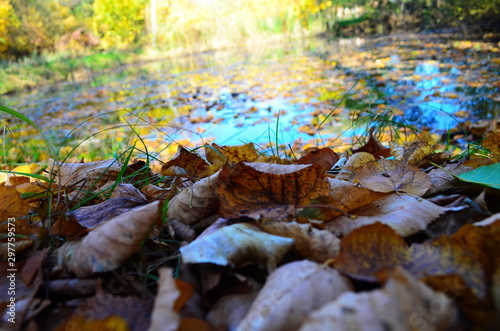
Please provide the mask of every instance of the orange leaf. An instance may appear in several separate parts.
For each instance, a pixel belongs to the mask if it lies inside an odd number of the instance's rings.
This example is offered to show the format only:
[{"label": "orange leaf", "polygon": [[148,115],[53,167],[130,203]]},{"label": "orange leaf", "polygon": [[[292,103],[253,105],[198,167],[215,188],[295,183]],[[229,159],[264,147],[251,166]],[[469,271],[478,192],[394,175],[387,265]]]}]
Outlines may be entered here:
[{"label": "orange leaf", "polygon": [[193,286],[189,283],[187,283],[178,279],[175,279],[175,284],[177,289],[179,290],[180,294],[177,298],[174,305],[174,311],[175,311],[179,312],[181,309],[188,301],[191,297],[194,291],[194,290]]},{"label": "orange leaf", "polygon": [[330,194],[330,186],[324,171],[319,165],[284,165],[261,163],[239,163],[232,167],[225,165],[218,178],[224,183],[217,190],[221,207],[221,214],[226,218],[237,217],[265,207],[277,205],[307,205],[311,199]]},{"label": "orange leaf", "polygon": [[456,233],[452,236],[442,236],[432,242],[428,242],[421,244],[416,244],[411,247],[409,253],[411,258],[411,262],[405,266],[419,276],[446,275],[455,274],[461,276],[467,284],[479,298],[484,298],[486,294],[486,284],[491,283],[491,278],[495,269],[495,265],[499,262],[497,245],[500,240],[500,219],[491,224],[483,226],[477,226],[469,224],[464,226]]},{"label": "orange leaf", "polygon": [[64,331],[70,329],[85,331],[92,331],[96,330],[105,331],[128,331],[130,330],[126,321],[122,318],[118,316],[114,315],[102,319],[96,320],[88,320],[83,317],[79,316],[74,316],[63,324],[56,330],[60,331]]},{"label": "orange leaf", "polygon": [[[220,163],[222,167],[226,160],[221,163],[221,158],[227,159],[227,163],[250,162],[256,161],[259,156],[259,154],[253,143],[246,144],[241,146],[220,146],[212,142],[212,148],[207,148],[205,149],[208,161],[213,164]],[[214,149],[217,151],[215,153]]]},{"label": "orange leaf", "polygon": [[352,152],[353,154],[361,152],[366,152],[371,154],[378,158],[384,157],[385,158],[391,156],[390,151],[391,150],[387,148],[382,145],[373,135],[374,128],[372,128],[369,133],[369,139],[364,145],[357,149],[353,149]]},{"label": "orange leaf", "polygon": [[173,159],[167,162],[162,166],[161,173],[162,176],[168,176],[187,177],[192,178],[194,177],[199,178],[206,177],[210,164],[199,155],[195,153],[191,152],[187,150],[182,146],[178,146],[178,150],[176,154]]},{"label": "orange leaf", "polygon": [[[6,222],[10,218],[18,219],[27,215],[29,210],[29,202],[21,198],[18,192],[15,187],[1,186],[0,189],[0,223]],[[8,226],[7,224],[0,226],[1,232],[8,232],[3,228]]]},{"label": "orange leaf", "polygon": [[495,162],[500,162],[500,133],[496,132],[498,133],[490,133],[482,143],[482,146],[487,149],[491,152],[491,159]]},{"label": "orange leaf", "polygon": [[299,164],[316,164],[322,167],[326,171],[330,170],[337,162],[340,158],[338,154],[335,153],[332,149],[328,148],[321,148],[323,149],[312,150],[298,159],[297,162]]},{"label": "orange leaf", "polygon": [[398,235],[393,229],[386,225],[377,222],[354,230],[341,240],[340,247],[340,252],[334,263],[336,269],[357,278],[374,280],[376,273],[385,269],[390,269],[397,266],[402,262],[406,261],[408,256],[408,248],[402,236]]}]

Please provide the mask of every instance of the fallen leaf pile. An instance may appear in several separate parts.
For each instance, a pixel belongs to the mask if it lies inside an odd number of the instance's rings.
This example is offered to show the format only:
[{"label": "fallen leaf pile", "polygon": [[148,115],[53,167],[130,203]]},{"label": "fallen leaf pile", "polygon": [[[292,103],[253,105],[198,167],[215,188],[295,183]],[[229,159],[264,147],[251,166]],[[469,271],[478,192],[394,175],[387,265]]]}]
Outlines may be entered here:
[{"label": "fallen leaf pile", "polygon": [[299,159],[283,159],[260,154],[252,144],[241,146],[205,146],[204,154],[179,147],[178,155],[164,163],[160,174],[152,174],[144,162],[125,164],[112,160],[89,163],[49,163],[44,176],[30,176],[38,171],[36,164],[4,178],[0,193],[2,275],[0,297],[2,305],[2,327],[8,330],[65,330],[69,329],[94,330],[381,330],[492,330],[500,327],[500,239],[498,134],[489,135],[482,146],[491,156],[488,165],[472,156],[454,161],[427,133],[411,143],[391,143],[387,149],[370,134],[367,144],[344,155],[348,160],[339,172],[330,171],[341,158],[330,148],[308,150]]}]

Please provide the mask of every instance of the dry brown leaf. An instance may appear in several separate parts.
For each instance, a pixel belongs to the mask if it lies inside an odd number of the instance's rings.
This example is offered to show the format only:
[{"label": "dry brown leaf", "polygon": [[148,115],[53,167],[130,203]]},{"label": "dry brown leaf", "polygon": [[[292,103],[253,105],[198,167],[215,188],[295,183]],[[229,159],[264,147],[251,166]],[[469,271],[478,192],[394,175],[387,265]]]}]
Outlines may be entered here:
[{"label": "dry brown leaf", "polygon": [[118,175],[121,169],[121,165],[117,160],[112,159],[103,161],[84,163],[60,163],[55,161],[51,161],[47,169],[50,173],[49,178],[55,179],[55,182],[63,186],[75,186],[83,191],[89,190],[92,187],[101,187],[109,181],[114,181]]},{"label": "dry brown leaf", "polygon": [[366,143],[366,144],[357,149],[353,149],[351,150],[353,154],[364,152],[372,154],[375,158],[387,158],[391,156],[390,151],[390,149],[383,146],[373,134],[375,128],[371,128],[369,132],[369,139]]},{"label": "dry brown leaf", "polygon": [[256,148],[253,143],[246,144],[241,146],[220,146],[212,142],[211,148],[207,147],[205,149],[207,160],[212,164],[217,164],[221,167],[227,163],[250,162],[254,162],[259,158],[259,154]]},{"label": "dry brown leaf", "polygon": [[391,227],[377,222],[378,223],[372,224],[355,229],[345,237],[342,240],[340,244],[340,252],[334,263],[335,269],[352,276],[361,279],[375,280],[377,272],[387,269],[392,269],[408,259],[408,247],[402,236],[398,235]]},{"label": "dry brown leaf", "polygon": [[286,253],[290,250],[293,245],[293,239],[272,235],[262,231],[254,225],[246,223],[241,223],[228,226],[226,226],[212,233],[198,237],[197,239],[180,249],[182,259],[184,263],[211,263],[224,266],[237,266],[249,262],[254,262],[263,268],[267,267],[268,270],[274,270],[277,264]]},{"label": "dry brown leaf", "polygon": [[411,165],[416,165],[424,159],[434,153],[438,146],[438,143],[433,139],[429,133],[423,133],[417,140],[408,143],[404,143],[400,145],[396,143],[389,142],[391,153],[395,158],[397,160],[405,162]]},{"label": "dry brown leaf", "polygon": [[331,187],[331,191],[330,195],[313,200],[314,205],[305,209],[301,214],[302,216],[317,220],[325,221],[329,221],[335,218],[379,199],[387,195],[386,193],[376,192],[369,189],[357,186],[343,180],[328,178]]},{"label": "dry brown leaf", "polygon": [[208,323],[204,320],[199,318],[187,317],[182,317],[180,323],[179,327],[176,331],[194,331],[192,330],[201,331],[213,331],[213,329],[209,323]]},{"label": "dry brown leaf", "polygon": [[461,181],[454,176],[473,170],[473,168],[466,166],[462,164],[447,164],[443,169],[439,168],[433,169],[429,172],[428,176],[431,181],[431,186],[425,194],[425,196],[433,196],[442,193],[455,193],[463,189],[464,186],[468,184]]},{"label": "dry brown leaf", "polygon": [[299,327],[303,319],[312,311],[333,300],[342,293],[351,290],[350,282],[335,270],[308,260],[303,260],[284,265],[269,275],[264,286],[253,303],[249,311],[236,330],[241,331],[251,330],[256,331],[294,330]]},{"label": "dry brown leaf", "polygon": [[159,276],[158,284],[159,288],[156,297],[154,307],[151,318],[151,323],[147,331],[176,331],[180,323],[180,316],[177,311],[174,310],[175,303],[180,294],[179,290],[177,289],[175,280],[172,275],[173,271],[171,268],[161,268],[158,270]]},{"label": "dry brown leaf", "polygon": [[239,163],[232,167],[225,165],[219,176],[222,183],[217,192],[221,207],[220,211],[223,217],[230,218],[242,216],[263,208],[279,205],[307,205],[312,199],[329,194],[330,186],[323,169],[317,165],[284,165],[261,163]]},{"label": "dry brown leaf", "polygon": [[[130,199],[141,200],[145,202],[147,201],[146,197],[141,191],[136,188],[131,184],[124,183],[120,183],[114,187],[113,191],[110,197],[111,198],[126,198]],[[114,186],[117,183],[113,183]]]},{"label": "dry brown leaf", "polygon": [[[24,330],[21,325],[25,324],[29,318],[29,313],[36,310],[39,307],[46,308],[44,303],[37,299],[36,295],[39,290],[41,285],[44,281],[42,268],[38,268],[33,277],[28,277],[29,284],[25,283],[21,272],[9,271],[12,267],[2,262],[0,272],[0,328],[7,331],[14,330]],[[17,250],[18,246],[16,241],[16,254],[19,254]],[[15,323],[9,321],[12,317]],[[15,266],[19,267],[20,263]],[[33,259],[38,259],[38,256]],[[12,282],[16,283],[13,286]]]},{"label": "dry brown leaf", "polygon": [[302,156],[297,160],[296,164],[316,164],[322,167],[325,171],[329,171],[337,163],[340,158],[338,154],[335,153],[332,149],[328,148],[323,148],[321,149],[311,150],[306,154]]},{"label": "dry brown leaf", "polygon": [[194,178],[203,178],[213,174],[215,171],[211,172],[210,164],[198,154],[187,150],[183,146],[178,146],[178,150],[176,155],[169,161],[162,166],[161,173],[162,176],[170,176]]},{"label": "dry brown leaf", "polygon": [[[8,226],[7,222],[9,218],[17,221],[21,218],[27,216],[29,209],[29,202],[21,198],[20,194],[15,187],[0,186],[0,232],[5,233],[9,232],[6,229]],[[20,230],[16,227],[16,234]]]},{"label": "dry brown leaf", "polygon": [[141,192],[150,200],[148,201],[161,200],[165,200],[169,199],[169,200],[173,198],[177,192],[173,189],[162,188],[152,184],[148,184],[147,186],[142,187]]},{"label": "dry brown leaf", "polygon": [[391,194],[373,202],[360,208],[349,212],[355,219],[345,216],[341,216],[327,223],[326,228],[338,236],[346,235],[353,230],[362,226],[379,222],[388,225],[392,228],[399,234],[403,236],[408,236],[425,229],[428,224],[437,218],[446,211],[446,209],[424,199],[416,199],[415,197],[404,195]]},{"label": "dry brown leaf", "polygon": [[351,181],[353,178],[355,170],[364,164],[369,163],[375,161],[375,157],[371,154],[366,152],[358,152],[350,157],[339,173],[336,177],[337,180]]},{"label": "dry brown leaf", "polygon": [[194,292],[194,288],[192,284],[183,281],[177,278],[173,280],[175,280],[176,287],[179,291],[179,295],[175,301],[174,308],[175,312],[180,312],[181,310],[185,305],[191,298]]},{"label": "dry brown leaf", "polygon": [[63,220],[59,220],[54,223],[51,228],[51,234],[57,235],[74,236],[81,234],[86,230],[91,229],[106,221],[111,219],[145,204],[146,200],[141,200],[117,197],[119,198],[111,198],[99,204],[89,206],[81,207],[71,212],[67,212],[67,219]]},{"label": "dry brown leaf", "polygon": [[[81,306],[73,312],[71,319],[60,328],[58,330],[62,331],[73,330],[73,328],[91,331],[96,330],[111,330],[109,331],[122,330],[139,331],[144,330],[149,326],[152,307],[152,303],[134,296],[123,296],[113,295],[105,292],[99,291],[96,295],[90,298]],[[84,324],[80,325],[71,324],[72,321],[78,321],[79,317]],[[118,319],[104,323],[105,319],[109,319],[114,316]]]},{"label": "dry brown leaf", "polygon": [[96,330],[105,331],[131,331],[126,321],[122,318],[116,315],[112,315],[101,319],[94,319],[88,320],[81,316],[73,316],[68,320],[61,325],[56,331],[63,331],[75,329],[81,331],[92,331]]},{"label": "dry brown leaf", "polygon": [[404,267],[412,272],[418,277],[455,274],[461,276],[467,284],[480,299],[484,299],[487,294],[487,284],[491,284],[491,278],[498,262],[500,262],[500,256],[497,245],[500,240],[500,220],[492,218],[488,223],[484,223],[479,226],[468,224],[462,227],[458,232],[451,236],[442,236],[433,241],[420,244],[415,244],[410,247],[409,252],[410,260]]},{"label": "dry brown leaf", "polygon": [[491,133],[483,140],[482,145],[485,149],[489,150],[491,154],[490,157],[495,163],[500,162],[500,132],[496,132],[498,133]]},{"label": "dry brown leaf", "polygon": [[340,240],[329,231],[316,229],[309,224],[302,224],[295,222],[264,221],[258,224],[259,228],[260,228],[271,234],[292,238],[294,241],[294,251],[305,258],[321,263],[337,256],[340,248]]},{"label": "dry brown leaf", "polygon": [[28,258],[25,262],[23,267],[21,271],[21,275],[22,279],[26,285],[31,285],[35,277],[37,272],[41,269],[41,267],[43,260],[50,249],[49,247],[44,249],[40,250]]},{"label": "dry brown leaf", "polygon": [[352,292],[344,293],[333,301],[324,305],[319,309],[314,311],[307,317],[299,330],[304,331],[345,330],[372,330],[376,331],[391,330],[409,330],[413,331],[428,330],[444,330],[451,329],[454,323],[457,312],[452,300],[441,293],[434,291],[407,272],[401,269],[395,269],[382,289],[369,292],[356,293]]},{"label": "dry brown leaf", "polygon": [[[16,240],[15,245],[16,254],[19,254],[30,248],[31,248],[35,241],[29,238],[23,239],[20,238]],[[0,260],[7,260],[9,256],[10,251],[12,255],[12,243],[10,246],[8,242],[1,242],[0,245]]]},{"label": "dry brown leaf", "polygon": [[64,190],[64,187],[59,187],[55,183],[41,182],[30,182],[22,184],[16,186],[17,191],[25,197],[23,198],[29,202],[35,202],[47,197],[47,196],[56,194]]},{"label": "dry brown leaf", "polygon": [[29,164],[17,166],[9,171],[12,173],[3,173],[5,172],[0,173],[0,183],[5,182],[5,185],[10,186],[16,186],[23,183],[28,182],[34,182],[38,180],[35,177],[25,176],[16,173],[35,174],[39,174],[44,167],[35,163],[31,163],[33,164]]},{"label": "dry brown leaf", "polygon": [[74,273],[81,278],[87,277],[96,272],[103,272],[112,270],[118,267],[127,259],[139,250],[142,242],[148,234],[152,226],[157,222],[159,215],[158,201],[157,201],[117,216],[98,227],[93,229],[81,242],[70,241],[64,244],[58,251],[58,259],[67,267],[69,271]]},{"label": "dry brown leaf", "polygon": [[392,192],[413,194],[421,197],[431,187],[431,182],[427,174],[422,171],[418,168],[410,165],[404,162],[384,159],[377,162],[373,162],[365,164],[357,168],[355,172],[355,177],[362,186],[378,192]]},{"label": "dry brown leaf", "polygon": [[468,171],[479,168],[479,167],[484,166],[491,165],[495,163],[489,158],[481,157],[477,157],[471,156],[470,158],[464,161],[464,162],[460,164],[465,167],[470,167]]},{"label": "dry brown leaf", "polygon": [[219,173],[216,173],[211,176],[203,179],[186,188],[176,195],[169,203],[167,214],[168,217],[176,219],[182,223],[188,225],[192,225],[200,222],[205,218],[216,213],[219,207],[216,191],[216,187],[220,184]]}]

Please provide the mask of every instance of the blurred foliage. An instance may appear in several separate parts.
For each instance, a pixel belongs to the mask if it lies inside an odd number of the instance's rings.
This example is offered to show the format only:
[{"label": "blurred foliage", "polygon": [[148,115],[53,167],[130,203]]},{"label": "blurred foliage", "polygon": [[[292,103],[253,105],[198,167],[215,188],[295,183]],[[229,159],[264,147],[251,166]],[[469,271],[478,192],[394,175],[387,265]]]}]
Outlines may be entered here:
[{"label": "blurred foliage", "polygon": [[112,45],[119,47],[129,46],[133,45],[137,42],[140,35],[143,32],[145,23],[145,10],[146,0],[95,0],[93,4],[93,29],[96,34],[102,37],[102,47],[107,48]]},{"label": "blurred foliage", "polygon": [[[386,33],[397,30],[451,28],[465,33],[498,30],[500,23],[500,0],[298,0],[240,0],[236,2],[221,0],[0,0],[0,58],[15,60],[28,55],[63,51],[77,54],[100,50],[137,47],[146,48],[151,46],[152,40],[156,40],[155,46],[159,51],[180,50],[184,52],[201,51],[272,40],[316,34],[326,31],[338,35],[349,35],[361,33]],[[154,2],[156,10],[151,9]]]}]

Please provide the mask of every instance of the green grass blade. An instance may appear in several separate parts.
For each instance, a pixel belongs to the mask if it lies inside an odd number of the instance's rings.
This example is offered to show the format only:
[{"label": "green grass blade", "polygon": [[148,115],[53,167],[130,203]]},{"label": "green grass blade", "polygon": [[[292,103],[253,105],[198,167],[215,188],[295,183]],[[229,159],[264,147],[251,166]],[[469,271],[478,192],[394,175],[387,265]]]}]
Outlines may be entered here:
[{"label": "green grass blade", "polygon": [[46,140],[50,150],[50,154],[53,156],[56,155],[54,146],[52,144],[51,140],[47,137],[42,129],[35,123],[27,117],[24,115],[14,110],[9,108],[2,105],[0,105],[0,111],[2,111],[15,117],[21,120],[30,125],[40,132],[44,139]]}]

